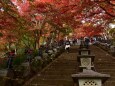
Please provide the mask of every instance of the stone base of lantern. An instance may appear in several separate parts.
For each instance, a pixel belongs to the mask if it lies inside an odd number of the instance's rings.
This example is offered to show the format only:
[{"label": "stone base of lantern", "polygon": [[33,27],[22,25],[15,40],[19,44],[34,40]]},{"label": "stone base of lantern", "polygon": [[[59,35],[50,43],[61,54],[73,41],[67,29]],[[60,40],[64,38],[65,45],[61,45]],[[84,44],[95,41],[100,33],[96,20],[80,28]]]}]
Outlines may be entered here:
[{"label": "stone base of lantern", "polygon": [[89,68],[87,67],[79,66],[79,70],[81,73],[84,69],[88,69],[95,70],[94,65],[90,66]]},{"label": "stone base of lantern", "polygon": [[90,49],[79,49],[78,51],[79,55],[90,55],[91,53]]}]

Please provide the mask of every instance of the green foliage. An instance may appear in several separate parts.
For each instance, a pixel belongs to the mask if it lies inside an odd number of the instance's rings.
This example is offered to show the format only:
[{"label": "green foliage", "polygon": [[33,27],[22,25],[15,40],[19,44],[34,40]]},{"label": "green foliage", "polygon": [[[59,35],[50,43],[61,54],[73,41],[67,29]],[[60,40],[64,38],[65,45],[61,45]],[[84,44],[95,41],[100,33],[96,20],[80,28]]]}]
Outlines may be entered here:
[{"label": "green foliage", "polygon": [[20,65],[22,63],[26,60],[26,55],[22,54],[20,55],[18,55],[15,59],[14,57],[13,65]]},{"label": "green foliage", "polygon": [[115,33],[115,28],[111,29],[110,29],[109,33],[112,33],[110,34]]},{"label": "green foliage", "polygon": [[31,64],[32,69],[31,67],[31,69],[35,72],[39,71],[42,67],[43,62],[41,61],[43,60],[38,60],[34,59]]},{"label": "green foliage", "polygon": [[4,34],[0,33],[0,37],[3,37],[3,35]]},{"label": "green foliage", "polygon": [[0,63],[0,69],[5,69],[6,67],[7,59],[5,57],[4,59],[0,59],[1,60]]},{"label": "green foliage", "polygon": [[115,28],[111,29],[110,28],[109,32],[113,39],[115,40]]},{"label": "green foliage", "polygon": [[34,2],[36,0],[29,0],[30,2]]},{"label": "green foliage", "polygon": [[68,34],[72,32],[72,29],[69,27],[64,27],[59,31],[61,32],[65,35],[70,35]]}]

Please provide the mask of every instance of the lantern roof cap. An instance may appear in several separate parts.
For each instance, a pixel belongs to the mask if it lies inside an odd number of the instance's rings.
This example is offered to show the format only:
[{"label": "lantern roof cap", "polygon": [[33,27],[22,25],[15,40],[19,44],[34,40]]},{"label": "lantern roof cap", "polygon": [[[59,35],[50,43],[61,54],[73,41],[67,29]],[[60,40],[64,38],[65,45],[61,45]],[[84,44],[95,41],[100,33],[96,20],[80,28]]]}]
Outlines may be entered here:
[{"label": "lantern roof cap", "polygon": [[72,78],[75,80],[82,79],[102,79],[102,82],[104,82],[111,76],[108,74],[102,74],[94,71],[90,69],[84,69],[83,72],[76,74],[72,74]]}]

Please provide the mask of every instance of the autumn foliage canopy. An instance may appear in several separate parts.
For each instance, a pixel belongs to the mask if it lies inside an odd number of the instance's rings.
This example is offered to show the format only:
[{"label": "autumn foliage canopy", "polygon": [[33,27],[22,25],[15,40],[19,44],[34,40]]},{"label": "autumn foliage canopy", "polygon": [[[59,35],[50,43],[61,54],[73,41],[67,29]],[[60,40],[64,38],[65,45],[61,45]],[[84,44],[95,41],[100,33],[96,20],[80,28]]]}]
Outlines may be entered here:
[{"label": "autumn foliage canopy", "polygon": [[91,36],[98,35],[102,34],[105,29],[106,29],[108,24],[115,16],[115,1],[113,0],[5,0],[1,0],[0,3],[0,30],[1,42],[6,41],[14,41],[21,40],[21,36],[22,38],[24,35],[24,33],[28,33],[34,35],[33,31],[36,29],[38,29],[40,33],[38,36],[42,36],[43,34],[45,35],[44,31],[48,32],[49,28],[55,28],[55,31],[60,32],[65,32],[67,31],[63,29],[69,28],[72,29],[73,35],[76,37],[87,36]]}]

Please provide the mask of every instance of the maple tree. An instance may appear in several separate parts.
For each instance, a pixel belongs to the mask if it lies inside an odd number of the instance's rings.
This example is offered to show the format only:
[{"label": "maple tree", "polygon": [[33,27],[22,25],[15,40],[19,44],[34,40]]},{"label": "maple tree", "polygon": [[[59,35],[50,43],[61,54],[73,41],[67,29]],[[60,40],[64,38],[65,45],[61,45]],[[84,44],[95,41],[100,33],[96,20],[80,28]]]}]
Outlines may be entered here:
[{"label": "maple tree", "polygon": [[9,50],[12,44],[16,44],[20,43],[21,38],[23,33],[25,33],[24,28],[28,26],[26,23],[26,22],[23,17],[20,16],[18,11],[16,7],[10,0],[4,1],[5,0],[1,0],[0,3],[0,29],[1,27],[0,31],[1,35],[2,36],[0,40],[1,44],[9,45],[8,46],[8,48]]},{"label": "maple tree", "polygon": [[[1,17],[0,23],[0,27],[2,28],[0,32],[1,39],[11,39],[14,41],[18,40],[18,42],[21,41],[26,45],[25,40],[28,40],[28,44],[34,43],[34,45],[35,47],[38,43],[38,47],[40,43],[40,39],[43,35],[44,37],[49,36],[51,36],[53,31],[53,34],[54,32],[56,36],[54,37],[59,37],[60,32],[62,34],[68,33],[67,32],[68,29],[73,31],[75,30],[77,31],[73,33],[75,34],[79,34],[79,32],[81,28],[81,32],[80,33],[83,33],[85,37],[86,36],[92,36],[97,35],[103,32],[107,25],[115,16],[115,4],[114,0],[39,0],[10,0],[6,1],[2,0],[0,2],[0,15],[1,14],[0,19]],[[77,33],[78,28],[79,30]],[[6,38],[9,37],[11,38]]]},{"label": "maple tree", "polygon": [[[14,34],[11,34],[11,30],[13,31],[15,26],[17,25],[14,23],[16,21],[15,17],[16,16],[12,14],[15,13],[16,15],[16,11],[15,11],[13,6],[13,9],[10,1],[10,3],[8,2],[0,1],[1,3],[0,2],[1,8],[1,12],[0,10],[1,17],[0,15],[1,19],[0,17],[1,21],[0,22],[1,31],[0,31],[3,37],[2,39],[1,37],[1,42],[6,43],[5,41],[8,39],[8,41],[12,42],[11,41],[13,40],[9,40],[12,36],[12,39]],[[10,12],[13,11],[12,13]],[[11,29],[11,28],[12,28],[13,29]]]}]

